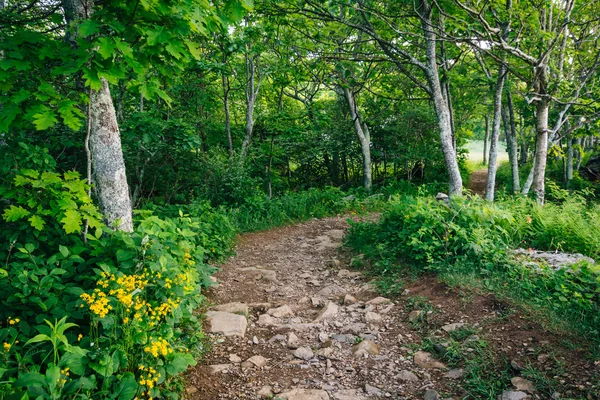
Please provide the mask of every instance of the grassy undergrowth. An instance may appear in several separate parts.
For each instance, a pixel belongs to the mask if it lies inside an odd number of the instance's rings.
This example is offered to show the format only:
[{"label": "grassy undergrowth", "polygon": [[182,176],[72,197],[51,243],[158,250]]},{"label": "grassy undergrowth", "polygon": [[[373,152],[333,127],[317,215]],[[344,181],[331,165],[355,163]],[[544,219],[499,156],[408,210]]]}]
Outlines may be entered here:
[{"label": "grassy undergrowth", "polygon": [[598,260],[600,254],[600,238],[596,231],[600,221],[600,206],[589,204],[581,196],[573,195],[559,203],[550,203],[542,207],[524,198],[510,198],[491,204],[479,199],[456,199],[448,206],[429,197],[416,197],[404,196],[393,201],[378,223],[354,223],[347,238],[348,244],[371,260],[371,272],[379,278],[379,286],[385,291],[400,291],[402,279],[428,272],[434,272],[453,285],[477,287],[497,293],[534,310],[546,320],[546,325],[561,329],[569,326],[569,331],[591,342],[594,356],[600,356],[600,283],[599,266],[582,261],[569,269],[556,270],[544,265],[533,267],[510,251],[518,247],[581,253]]}]

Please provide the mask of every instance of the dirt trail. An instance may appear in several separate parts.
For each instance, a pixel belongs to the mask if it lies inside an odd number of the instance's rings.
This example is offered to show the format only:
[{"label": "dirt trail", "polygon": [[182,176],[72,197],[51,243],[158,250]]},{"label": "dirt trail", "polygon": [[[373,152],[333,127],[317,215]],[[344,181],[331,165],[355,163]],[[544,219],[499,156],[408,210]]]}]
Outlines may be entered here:
[{"label": "dirt trail", "polygon": [[483,169],[472,172],[471,176],[468,189],[473,193],[481,196],[482,197],[484,196],[486,187],[487,179],[487,173],[488,173],[487,169]]},{"label": "dirt trail", "polygon": [[[559,365],[567,392],[580,394],[577,384],[587,389],[596,367],[576,351],[561,353],[554,350],[558,340],[538,326],[523,319],[519,312],[512,313],[510,306],[493,298],[457,292],[431,278],[425,278],[408,286],[403,296],[393,301],[378,297],[362,273],[349,270],[349,256],[339,249],[348,225],[344,217],[311,221],[293,226],[244,235],[238,244],[237,255],[229,260],[216,275],[220,284],[207,295],[220,311],[210,312],[205,331],[225,331],[230,337],[212,332],[213,350],[186,377],[186,398],[201,400],[274,398],[292,400],[362,400],[384,398],[438,400],[442,399],[483,398],[468,396],[462,385],[465,372],[458,366],[447,366],[422,352],[424,335],[448,341],[447,324],[456,323],[471,327],[476,334],[465,340],[488,339],[490,349],[496,349],[506,359],[522,365],[531,365],[554,374],[555,365]],[[508,385],[489,398],[494,398],[505,390],[517,391]],[[418,304],[409,299],[423,299],[422,295],[430,302]],[[532,397],[513,397],[539,399],[546,398],[533,393]]]}]

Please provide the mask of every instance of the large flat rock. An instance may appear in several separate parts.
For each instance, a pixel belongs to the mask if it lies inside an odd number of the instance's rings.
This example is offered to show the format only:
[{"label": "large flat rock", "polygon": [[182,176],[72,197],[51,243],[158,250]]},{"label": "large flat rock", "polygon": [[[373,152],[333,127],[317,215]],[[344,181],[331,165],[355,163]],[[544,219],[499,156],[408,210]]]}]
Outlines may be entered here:
[{"label": "large flat rock", "polygon": [[328,393],[322,390],[306,389],[295,389],[281,394],[277,396],[286,400],[330,400]]},{"label": "large flat rock", "polygon": [[226,336],[239,336],[244,337],[247,326],[247,320],[245,316],[222,311],[210,311],[206,313],[210,325],[209,332],[214,333],[220,333]]}]

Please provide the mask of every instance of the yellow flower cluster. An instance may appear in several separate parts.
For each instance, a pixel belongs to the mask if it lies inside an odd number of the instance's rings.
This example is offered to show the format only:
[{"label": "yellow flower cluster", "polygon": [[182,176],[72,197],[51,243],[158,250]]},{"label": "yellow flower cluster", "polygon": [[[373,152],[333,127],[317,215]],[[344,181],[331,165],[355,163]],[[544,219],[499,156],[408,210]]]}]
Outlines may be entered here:
[{"label": "yellow flower cluster", "polygon": [[166,356],[173,352],[173,351],[167,341],[161,337],[155,339],[152,337],[150,337],[150,344],[144,348],[144,351],[151,354],[155,357],[157,357],[160,355]]},{"label": "yellow flower cluster", "polygon": [[183,257],[184,263],[185,264],[191,266],[195,265],[195,263],[190,253],[189,252],[185,252]]},{"label": "yellow flower cluster", "polygon": [[4,351],[7,352],[11,350],[9,349],[13,346],[9,343],[5,342],[3,344]]},{"label": "yellow flower cluster", "polygon": [[61,370],[61,374],[62,378],[60,380],[60,384],[62,384],[62,385],[66,384],[67,380],[66,378],[70,375],[69,369],[68,367],[66,368]]},{"label": "yellow flower cluster", "polygon": [[104,292],[99,289],[95,289],[92,295],[85,293],[81,294],[81,298],[89,305],[90,311],[97,315],[101,318],[105,317],[113,307],[109,304],[109,300]]},{"label": "yellow flower cluster", "polygon": [[20,322],[20,319],[18,318],[12,319],[12,316],[11,318],[10,316],[8,321],[10,325],[14,325]]},{"label": "yellow flower cluster", "polygon": [[178,284],[182,285],[185,293],[190,293],[194,291],[194,286],[192,280],[188,274],[187,274],[182,273],[177,275],[177,280]]},{"label": "yellow flower cluster", "polygon": [[[158,381],[161,376],[161,374],[157,372],[154,368],[150,367],[146,367],[140,364],[139,369],[141,371],[139,383],[140,385],[145,386],[149,389],[155,387]],[[148,373],[145,375],[142,373],[144,372]]]}]

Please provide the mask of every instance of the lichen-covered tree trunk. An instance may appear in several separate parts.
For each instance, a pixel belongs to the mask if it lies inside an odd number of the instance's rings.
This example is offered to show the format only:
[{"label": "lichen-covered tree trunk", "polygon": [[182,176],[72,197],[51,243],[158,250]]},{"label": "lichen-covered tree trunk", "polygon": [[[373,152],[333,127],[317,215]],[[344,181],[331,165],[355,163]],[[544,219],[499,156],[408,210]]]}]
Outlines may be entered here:
[{"label": "lichen-covered tree trunk", "polygon": [[571,133],[568,133],[566,137],[567,145],[566,171],[566,183],[568,189],[569,185],[573,178],[573,170],[574,156],[573,139]]},{"label": "lichen-covered tree trunk", "polygon": [[501,63],[498,68],[498,74],[494,96],[494,111],[492,123],[492,130],[490,138],[490,152],[489,156],[487,180],[485,194],[485,199],[493,202],[495,193],[495,182],[497,167],[498,141],[500,132],[500,127],[502,115],[502,96],[507,69],[504,63]]},{"label": "lichen-covered tree trunk", "polygon": [[257,71],[258,55],[254,55],[250,54],[251,42],[247,47],[245,56],[246,60],[246,112],[246,125],[245,134],[240,153],[240,164],[243,164],[248,153],[254,129],[254,113],[258,94],[261,84],[261,78]]},{"label": "lichen-covered tree trunk", "polygon": [[548,119],[549,105],[547,99],[543,98],[537,102],[536,131],[537,131],[536,154],[533,169],[533,184],[536,200],[539,204],[543,204],[545,195],[545,176],[548,148]]},{"label": "lichen-covered tree trunk", "polygon": [[519,165],[518,158],[518,144],[517,133],[512,96],[509,89],[506,92],[506,105],[504,114],[505,122],[505,134],[507,138],[508,145],[509,161],[511,168],[512,185],[513,193],[518,193],[520,190]]},{"label": "lichen-covered tree trunk", "polygon": [[[89,141],[93,174],[93,180],[98,198],[100,209],[108,225],[113,228],[128,232],[133,231],[131,201],[129,195],[129,189],[126,176],[117,117],[107,81],[103,78],[101,89],[90,91]],[[76,46],[78,31],[76,23],[90,17],[93,12],[93,2],[89,0],[63,0],[62,4],[66,20],[69,26],[66,31],[66,38],[72,45]]]},{"label": "lichen-covered tree trunk", "polygon": [[487,165],[488,155],[488,149],[489,129],[489,118],[487,114],[485,116],[485,130],[483,148],[483,165]]},{"label": "lichen-covered tree trunk", "polygon": [[426,47],[426,66],[425,73],[433,102],[435,112],[437,117],[440,134],[440,142],[449,179],[449,194],[462,196],[462,177],[461,177],[453,141],[451,118],[448,105],[444,97],[440,81],[436,49],[437,43],[437,36],[433,29],[431,4],[426,0],[421,0],[419,4],[419,13],[421,21],[421,28],[424,34]]},{"label": "lichen-covered tree trunk", "polygon": [[352,119],[356,134],[360,144],[363,161],[362,165],[363,173],[363,185],[365,189],[370,190],[372,187],[372,163],[370,151],[370,134],[367,126],[361,120],[360,114],[358,110],[354,93],[348,88],[344,88],[343,92],[350,110],[350,115]]},{"label": "lichen-covered tree trunk", "polygon": [[132,209],[129,192],[119,130],[115,111],[107,81],[103,79],[101,89],[92,91],[90,102],[91,118],[90,148],[92,156],[93,176],[97,194],[101,210],[109,226],[128,232],[133,231],[132,216]]}]

